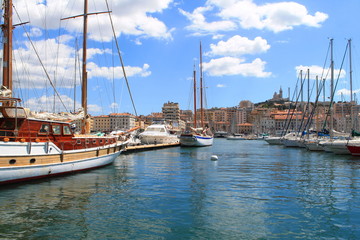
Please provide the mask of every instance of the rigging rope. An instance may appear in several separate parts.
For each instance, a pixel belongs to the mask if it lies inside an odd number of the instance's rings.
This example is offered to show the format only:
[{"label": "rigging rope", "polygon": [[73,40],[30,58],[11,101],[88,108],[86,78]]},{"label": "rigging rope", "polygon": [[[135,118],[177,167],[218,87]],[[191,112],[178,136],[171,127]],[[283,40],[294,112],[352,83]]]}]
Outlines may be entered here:
[{"label": "rigging rope", "polygon": [[[32,41],[28,32],[28,30],[27,32],[24,26],[23,27],[24,31],[31,45],[32,46],[35,53],[44,71],[46,76],[54,90],[60,101],[67,112],[69,112],[68,111],[65,105],[60,96],[60,95],[56,89],[42,61],[35,47],[33,42]],[[14,9],[17,15],[21,22],[21,19],[14,5]]]},{"label": "rigging rope", "polygon": [[109,16],[113,33],[117,49],[121,64],[123,72],[124,77],[126,81],[127,86],[131,100],[135,114],[135,116],[138,116],[137,113],[135,105],[130,88],[130,87],[125,70],[123,61],[120,50],[118,42],[116,38],[115,30],[114,27],[113,22],[109,8],[108,2],[107,0],[105,1],[106,3],[107,9],[109,12]]}]

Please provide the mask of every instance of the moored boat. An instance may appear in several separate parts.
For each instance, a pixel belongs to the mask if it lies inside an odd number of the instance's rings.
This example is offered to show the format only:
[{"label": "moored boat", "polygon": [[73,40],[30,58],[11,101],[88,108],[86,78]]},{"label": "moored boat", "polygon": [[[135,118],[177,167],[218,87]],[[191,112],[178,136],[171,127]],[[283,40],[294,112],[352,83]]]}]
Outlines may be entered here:
[{"label": "moored boat", "polygon": [[202,48],[200,42],[200,102],[201,104],[200,109],[201,123],[201,127],[197,129],[197,122],[196,118],[197,114],[196,103],[196,89],[197,91],[196,82],[196,72],[194,68],[193,75],[193,79],[194,87],[193,85],[194,97],[194,127],[190,127],[191,130],[185,132],[180,135],[180,145],[188,147],[198,147],[209,146],[213,145],[213,135],[210,130],[208,126],[204,123],[204,119],[203,96],[203,89],[202,64]]},{"label": "moored boat", "polygon": [[227,140],[245,140],[248,139],[241,134],[237,134],[235,133],[226,137]]},{"label": "moored boat", "polygon": [[[12,97],[12,56],[11,58],[12,46],[11,42],[12,36],[12,0],[4,0],[5,11],[3,28],[4,38],[10,41],[4,41],[3,60],[3,85],[0,92],[0,100],[1,104],[0,111],[2,115],[0,118],[0,184],[19,182],[27,180],[47,177],[91,169],[111,164],[115,159],[124,149],[127,143],[126,141],[119,141],[119,136],[97,136],[86,134],[89,129],[89,121],[86,109],[84,105],[84,116],[82,128],[85,134],[79,135],[75,135],[69,123],[60,121],[42,120],[31,117],[28,110],[20,106],[21,99]],[[86,94],[83,94],[83,99],[86,99]],[[86,62],[86,57],[83,61],[84,66]],[[86,76],[82,79],[86,82]]]},{"label": "moored boat", "polygon": [[158,144],[171,143],[175,143],[179,142],[179,138],[175,131],[171,130],[169,126],[164,124],[152,124],[145,129],[145,131],[139,134],[139,137],[142,144]]}]

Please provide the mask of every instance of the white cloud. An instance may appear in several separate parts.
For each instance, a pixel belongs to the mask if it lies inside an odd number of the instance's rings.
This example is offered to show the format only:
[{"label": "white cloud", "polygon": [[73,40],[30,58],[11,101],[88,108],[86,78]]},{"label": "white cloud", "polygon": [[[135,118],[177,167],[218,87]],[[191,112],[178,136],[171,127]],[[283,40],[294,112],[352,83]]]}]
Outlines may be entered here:
[{"label": "white cloud", "polygon": [[203,68],[210,76],[241,75],[247,77],[251,76],[254,77],[267,77],[271,76],[271,72],[264,72],[266,62],[262,61],[261,59],[257,58],[251,63],[244,63],[244,59],[237,58],[231,57],[222,57],[224,58],[213,59],[207,63],[203,63]]},{"label": "white cloud", "polygon": [[240,35],[236,35],[225,41],[221,41],[216,44],[210,44],[211,51],[206,54],[213,56],[231,56],[235,57],[237,56],[241,56],[245,54],[254,54],[263,53],[267,51],[270,47],[266,40],[260,37],[257,37],[253,40],[247,39],[249,38],[238,36]]},{"label": "white cloud", "polygon": [[[158,14],[167,9],[173,0],[133,0],[131,1],[112,1],[109,7],[112,12],[112,16],[117,37],[121,34],[133,35],[146,38],[152,38],[172,40],[171,30],[167,28],[166,24],[152,15]],[[67,1],[49,0],[45,1],[31,0],[14,0],[14,4],[20,16],[27,16],[26,19],[15,19],[15,22],[19,22],[30,21],[30,25],[43,29],[57,29],[61,26],[71,32],[82,32],[82,26],[83,20],[81,17],[64,20],[60,22],[59,19],[83,14],[83,1]],[[89,38],[95,40],[110,41],[113,37],[108,13],[104,14],[92,15],[88,17],[88,28]],[[89,12],[98,12],[107,11],[105,1],[93,1],[89,3]]]},{"label": "white cloud", "polygon": [[207,22],[205,18],[204,14],[209,11],[213,9],[210,6],[206,7],[201,7],[197,8],[191,13],[185,11],[179,8],[179,12],[187,18],[191,23],[190,25],[185,28],[196,33],[196,35],[214,34],[220,31],[228,31],[235,30],[237,27],[235,23],[231,21],[227,20],[215,21],[211,22]]},{"label": "white cloud", "polygon": [[227,87],[223,84],[217,84],[216,87],[221,88]]},{"label": "white cloud", "polygon": [[101,112],[102,110],[103,109],[99,106],[95,104],[89,104],[88,107],[88,112],[97,113]]},{"label": "white cloud", "polygon": [[[327,14],[320,12],[316,12],[313,15],[309,13],[305,6],[295,2],[284,2],[270,3],[262,5],[258,5],[253,2],[253,0],[208,0],[204,7],[197,8],[191,13],[185,11],[180,9],[180,12],[191,22],[187,29],[196,32],[200,32],[203,34],[215,34],[220,31],[231,31],[240,27],[244,29],[249,29],[253,28],[260,29],[266,29],[275,33],[287,30],[290,30],[297,26],[303,25],[311,27],[320,27],[323,22],[328,18]],[[206,19],[212,17],[213,15],[219,18],[211,22],[207,22]]]},{"label": "white cloud", "polygon": [[[36,41],[32,41],[35,47],[50,79],[55,84],[58,89],[65,88],[72,88],[74,84],[74,76],[75,50],[73,47],[63,44],[71,39],[68,34],[55,39],[51,39]],[[43,88],[50,87],[50,83],[40,62],[32,47],[28,42],[24,42],[23,47],[19,47],[14,50],[14,85],[18,88]],[[104,77],[112,80],[114,71],[116,79],[123,78],[123,72],[121,66],[111,67],[101,67],[97,64],[89,60],[92,56],[99,55],[112,54],[108,48],[104,50],[95,48],[88,49],[88,60],[87,67],[89,80],[93,77]],[[151,73],[149,64],[143,64],[143,67],[131,66],[125,66],[126,75],[130,77],[137,75],[143,77],[148,77]],[[77,69],[77,77],[79,82],[79,69]],[[56,39],[61,39],[64,40],[58,43]]]},{"label": "white cloud", "polygon": [[116,108],[114,109],[117,109],[119,106],[119,104],[114,102],[112,103],[111,103],[109,107],[112,109]]},{"label": "white cloud", "polygon": [[[94,77],[103,77],[107,79],[113,79],[114,77],[117,79],[123,78],[123,71],[121,66],[113,67],[101,67],[97,65],[94,63],[88,63],[87,67],[88,67],[89,70],[88,75],[89,79],[93,78]],[[149,69],[149,65],[144,63],[143,67],[139,67],[125,66],[126,77],[130,77],[135,76],[137,75],[142,77],[146,77],[150,75],[151,71],[147,70]]]},{"label": "white cloud", "polygon": [[[350,96],[351,92],[350,90],[348,89],[343,88],[345,89],[341,89],[337,91],[336,90],[336,95],[339,96],[343,95],[346,96]],[[353,90],[352,92],[357,94],[360,92],[360,89],[356,89],[358,90]]]},{"label": "white cloud", "polygon": [[[319,80],[323,79],[330,80],[331,76],[330,75],[330,71],[332,71],[328,68],[325,69],[322,67],[314,65],[310,66],[304,66],[300,65],[295,67],[297,78],[300,74],[301,69],[303,72],[303,78],[307,78],[307,72],[309,68],[310,78],[314,80],[315,80],[317,76]],[[334,77],[335,81],[337,78],[345,78],[346,74],[346,71],[342,69],[343,70],[338,69],[334,69]]]},{"label": "white cloud", "polygon": [[[32,37],[38,37],[42,36],[42,32],[41,29],[37,28],[38,27],[34,27],[30,29],[29,36]],[[23,35],[26,37],[26,34]]]},{"label": "white cloud", "polygon": [[[56,96],[57,97],[51,96],[46,96],[44,95],[38,98],[31,98],[24,102],[24,106],[31,109],[31,111],[44,111],[53,112],[54,106],[54,99],[55,101],[55,112],[60,112],[65,111],[69,111],[73,110],[74,106],[74,100],[71,98],[65,95],[60,95],[61,99],[61,100]],[[81,108],[81,104],[77,102],[76,101],[75,106],[76,110]],[[63,105],[65,105],[66,109],[65,109]]]}]

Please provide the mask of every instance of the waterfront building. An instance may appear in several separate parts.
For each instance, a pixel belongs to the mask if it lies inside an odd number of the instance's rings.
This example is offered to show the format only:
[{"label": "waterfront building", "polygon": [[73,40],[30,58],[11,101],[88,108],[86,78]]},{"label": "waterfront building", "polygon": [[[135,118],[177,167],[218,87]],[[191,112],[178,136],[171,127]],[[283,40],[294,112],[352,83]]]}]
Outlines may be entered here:
[{"label": "waterfront building", "polygon": [[92,118],[93,122],[93,126],[92,131],[95,132],[110,132],[111,130],[111,123],[109,115],[101,115],[99,116],[95,116]]},{"label": "waterfront building", "polygon": [[[80,133],[81,131],[82,121],[84,120],[80,119],[75,119],[77,120],[72,120],[71,123],[73,128],[74,126],[74,132],[76,133]],[[90,130],[93,129],[94,125],[94,121],[91,117],[90,119]]]},{"label": "waterfront building", "polygon": [[250,123],[243,123],[241,124],[237,124],[237,132],[239,133],[246,134],[246,135],[254,133],[254,125]]},{"label": "waterfront building", "polygon": [[112,113],[109,115],[110,121],[110,125],[111,131],[118,130],[123,130],[125,131],[131,129],[135,127],[135,117],[132,115],[128,113]]},{"label": "waterfront building", "polygon": [[135,117],[132,115],[128,113],[110,113],[112,114],[106,115],[95,116],[92,118],[93,122],[93,127],[90,129],[94,132],[110,132],[116,130],[123,130],[125,131],[135,127]]},{"label": "waterfront building", "polygon": [[163,104],[162,111],[163,116],[164,120],[168,121],[169,122],[178,122],[180,119],[180,110],[179,105],[178,103],[170,102],[170,101],[168,102]]}]

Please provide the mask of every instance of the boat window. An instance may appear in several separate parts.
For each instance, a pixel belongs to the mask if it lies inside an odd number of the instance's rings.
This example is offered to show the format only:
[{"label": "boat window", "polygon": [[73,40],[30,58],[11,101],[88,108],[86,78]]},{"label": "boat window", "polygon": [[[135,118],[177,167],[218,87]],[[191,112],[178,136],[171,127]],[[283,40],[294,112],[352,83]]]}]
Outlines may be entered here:
[{"label": "boat window", "polygon": [[37,159],[33,158],[31,159],[30,159],[29,163],[32,164],[36,162],[36,160]]},{"label": "boat window", "polygon": [[15,126],[15,122],[13,121],[8,121],[4,120],[6,121],[2,122],[0,128],[2,129],[9,130],[13,130]]},{"label": "boat window", "polygon": [[11,159],[10,161],[9,159],[9,164],[15,164],[16,162],[16,160],[15,159]]},{"label": "boat window", "polygon": [[72,133],[70,127],[68,125],[64,125],[63,127],[63,131],[64,135],[71,135]]},{"label": "boat window", "polygon": [[145,130],[147,131],[158,132],[163,132],[166,131],[162,128],[159,128],[149,127]]},{"label": "boat window", "polygon": [[54,134],[58,135],[61,134],[61,126],[59,125],[52,125],[52,129],[53,133]]},{"label": "boat window", "polygon": [[49,128],[50,130],[49,124],[42,124],[39,132],[41,134],[48,134],[49,132]]},{"label": "boat window", "polygon": [[81,144],[81,140],[79,139],[77,139],[76,142],[77,144]]},{"label": "boat window", "polygon": [[96,144],[97,143],[96,139],[93,139],[93,144]]}]

